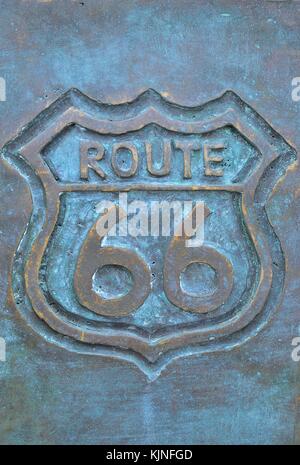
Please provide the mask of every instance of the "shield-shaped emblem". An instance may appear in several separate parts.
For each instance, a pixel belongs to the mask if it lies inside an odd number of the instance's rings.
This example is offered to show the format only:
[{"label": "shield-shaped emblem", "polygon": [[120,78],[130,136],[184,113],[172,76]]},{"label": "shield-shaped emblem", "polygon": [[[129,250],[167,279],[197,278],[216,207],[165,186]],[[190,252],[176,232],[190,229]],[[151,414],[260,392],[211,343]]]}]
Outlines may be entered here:
[{"label": "shield-shaped emblem", "polygon": [[[147,91],[132,102],[118,105],[101,104],[72,89],[37,116],[17,137],[3,148],[2,155],[27,181],[31,190],[33,207],[31,219],[15,254],[12,275],[12,290],[17,308],[30,325],[47,340],[73,352],[124,359],[133,362],[151,378],[156,377],[167,363],[177,357],[232,349],[251,338],[269,321],[279,302],[284,288],[285,262],[282,248],[267,215],[266,204],[276,182],[296,158],[295,151],[263,118],[231,91],[200,107],[186,108],[166,101],[154,91]],[[99,202],[107,201],[120,212],[125,194],[127,203],[176,202],[200,202],[205,205],[204,242],[197,247],[185,248],[184,239],[161,234],[101,235],[97,230]]]}]

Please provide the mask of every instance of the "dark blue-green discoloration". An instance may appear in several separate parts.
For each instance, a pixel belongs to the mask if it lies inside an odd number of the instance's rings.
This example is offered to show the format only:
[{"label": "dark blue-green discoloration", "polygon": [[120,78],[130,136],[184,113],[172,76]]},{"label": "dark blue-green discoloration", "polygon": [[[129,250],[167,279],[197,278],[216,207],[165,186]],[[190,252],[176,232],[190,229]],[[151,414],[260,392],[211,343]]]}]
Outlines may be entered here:
[{"label": "dark blue-green discoloration", "polygon": [[[11,295],[6,299],[11,282],[11,267],[15,249],[29,220],[31,209],[30,190],[15,169],[1,161],[1,243],[0,336],[5,338],[7,346],[7,362],[0,362],[0,442],[14,444],[45,443],[148,443],[153,444],[196,443],[299,444],[299,365],[291,359],[291,339],[299,334],[300,255],[299,220],[300,216],[298,164],[293,166],[279,183],[268,204],[268,217],[278,238],[274,243],[274,255],[284,254],[287,272],[284,299],[270,322],[256,337],[230,351],[179,358],[170,363],[154,382],[149,383],[142,371],[127,361],[73,353],[56,346],[34,332],[16,310]],[[25,2],[13,0],[1,8],[1,32],[0,73],[7,82],[7,102],[0,102],[1,146],[59,96],[74,86],[95,99],[112,104],[130,101],[147,89],[153,88],[171,101],[193,107],[214,99],[228,89],[232,89],[254,108],[297,149],[300,143],[299,123],[300,105],[291,99],[291,79],[299,74],[299,2],[219,1],[125,2],[73,1]],[[73,269],[72,255],[64,254],[60,263],[57,254],[51,254],[51,246],[76,253],[76,244],[69,240],[69,227],[63,218],[60,230],[56,230],[47,256],[54,266],[46,272],[49,287],[56,298],[73,303],[74,312],[86,312],[73,302],[66,268]],[[225,231],[213,229],[213,215],[210,224],[211,232],[224,248],[241,252],[234,240],[227,241],[235,229],[240,233],[239,222],[226,223],[226,212],[238,211],[238,201],[232,202],[232,193],[208,196],[212,207],[224,217]],[[71,223],[78,230],[78,220],[84,214],[81,193],[67,193],[62,200]],[[60,158],[59,149],[63,146],[65,155],[77,154],[76,128],[70,128],[57,148],[49,147],[46,155]],[[172,319],[175,326],[181,317],[175,309],[171,317],[159,312],[155,321],[156,308],[148,306],[147,326]],[[93,220],[93,206],[98,194],[87,194],[85,232]],[[258,205],[265,201],[272,172],[282,169],[278,166],[271,169],[256,197]],[[240,272],[237,285],[242,287],[248,265],[241,254],[236,256]],[[56,168],[70,177],[76,164],[66,162]],[[242,157],[251,151],[255,161],[255,152],[247,144],[247,153],[242,150],[243,140],[236,153]],[[145,256],[159,254],[150,244],[143,246]],[[139,310],[132,318],[138,324],[146,322]],[[38,321],[38,332],[44,335],[47,329],[45,323]],[[32,227],[38,227],[44,213],[40,210]],[[284,267],[275,261],[280,283]],[[65,276],[65,290],[55,272]],[[200,317],[186,313],[185,318],[193,320]],[[42,194],[37,194],[36,202],[42,202]],[[230,136],[237,138],[231,129],[226,129]],[[70,344],[66,336],[62,345]]]}]

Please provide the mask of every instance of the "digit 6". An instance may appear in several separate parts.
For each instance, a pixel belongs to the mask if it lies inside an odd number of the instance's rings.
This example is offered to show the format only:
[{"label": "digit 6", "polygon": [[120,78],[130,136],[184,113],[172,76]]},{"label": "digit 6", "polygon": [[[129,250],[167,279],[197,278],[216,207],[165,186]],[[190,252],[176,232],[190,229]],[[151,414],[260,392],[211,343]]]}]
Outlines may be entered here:
[{"label": "digit 6", "polygon": [[[207,313],[214,310],[226,301],[230,294],[233,286],[233,269],[230,261],[221,250],[218,250],[210,245],[203,245],[199,247],[186,247],[187,236],[184,234],[180,236],[174,236],[171,241],[166,253],[164,265],[164,290],[167,297],[174,305],[185,311],[196,313]],[[197,263],[206,264],[213,268],[216,273],[218,281],[218,285],[216,289],[213,293],[199,296],[189,294],[181,289],[180,279],[180,275],[191,263]],[[192,216],[196,207],[191,213]]]},{"label": "digit 6", "polygon": [[[81,248],[76,267],[74,278],[74,285],[77,296],[80,303],[92,311],[100,315],[114,317],[118,317],[127,316],[141,306],[151,291],[151,281],[149,269],[144,260],[131,250],[123,248],[107,247],[101,247],[101,243],[104,237],[99,235],[97,231],[97,221],[90,230]],[[125,296],[109,299],[104,298],[95,291],[92,286],[93,277],[96,271],[106,265],[118,265],[128,269],[132,273],[133,283],[132,289]],[[103,222],[104,220],[112,212],[108,212],[103,218]],[[119,207],[115,207],[117,211]]]}]

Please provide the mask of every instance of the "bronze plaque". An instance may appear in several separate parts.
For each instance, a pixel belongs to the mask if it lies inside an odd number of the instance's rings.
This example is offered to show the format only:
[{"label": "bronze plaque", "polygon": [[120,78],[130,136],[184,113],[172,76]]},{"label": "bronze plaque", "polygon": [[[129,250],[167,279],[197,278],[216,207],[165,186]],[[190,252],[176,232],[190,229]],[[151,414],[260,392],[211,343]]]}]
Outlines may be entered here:
[{"label": "bronze plaque", "polygon": [[300,248],[297,227],[300,218],[297,155],[300,100],[297,75],[299,22],[297,2],[171,2],[104,2],[92,1],[40,2],[15,0],[6,4],[0,30],[3,49],[1,53],[0,110],[2,114],[1,184],[2,194],[1,229],[2,238],[1,271],[0,379],[2,384],[0,443],[204,444],[290,444],[299,442],[299,340]]},{"label": "bronze plaque", "polygon": [[[265,205],[272,188],[283,172],[296,158],[295,151],[253,110],[232,92],[227,92],[213,102],[191,109],[171,104],[152,91],[146,92],[128,105],[106,106],[97,103],[73,89],[62,96],[25,128],[19,137],[4,147],[3,156],[24,176],[30,187],[33,204],[32,216],[15,255],[12,276],[12,286],[15,303],[21,314],[37,331],[60,346],[76,352],[118,357],[133,362],[152,379],[175,357],[226,350],[239,346],[260,330],[269,320],[280,301],[285,279],[285,259],[278,240],[265,211]],[[160,202],[163,216],[174,202],[199,200],[204,203],[207,213],[205,220],[204,241],[198,246],[187,247],[185,235],[169,237],[165,234],[151,234],[153,216],[149,217],[150,232],[136,228],[136,234],[130,234],[130,218],[122,235],[109,236],[108,231],[98,232],[99,204],[103,199],[120,209],[129,210],[129,202]],[[129,213],[134,214],[136,210],[144,208],[134,204]],[[48,326],[41,327],[39,320],[43,320]]]}]

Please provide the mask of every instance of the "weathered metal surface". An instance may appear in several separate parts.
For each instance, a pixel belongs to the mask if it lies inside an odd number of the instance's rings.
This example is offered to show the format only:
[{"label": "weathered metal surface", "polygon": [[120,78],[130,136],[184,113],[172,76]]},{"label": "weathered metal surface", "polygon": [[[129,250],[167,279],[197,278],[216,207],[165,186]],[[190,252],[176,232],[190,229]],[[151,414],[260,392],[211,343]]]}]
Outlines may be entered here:
[{"label": "weathered metal surface", "polygon": [[[285,275],[285,260],[277,237],[271,227],[264,209],[271,189],[276,181],[296,158],[295,151],[261,118],[232,92],[228,92],[212,103],[192,110],[167,103],[152,91],[147,92],[130,104],[117,107],[97,104],[74,90],[65,94],[27,126],[18,137],[3,148],[3,157],[17,169],[30,185],[33,207],[31,220],[16,252],[12,272],[12,293],[17,307],[34,328],[41,323],[34,316],[44,321],[53,331],[42,330],[44,337],[77,352],[112,356],[134,361],[151,378],[156,377],[172,358],[233,348],[240,345],[267,324],[281,297]],[[109,236],[108,231],[98,234],[99,202],[107,198],[121,210],[117,193],[127,193],[126,202],[138,199],[149,203],[155,198],[170,202],[201,200],[207,208],[203,245],[195,247],[185,247],[186,236],[165,237],[159,233],[153,237],[139,235]],[[132,286],[123,296],[104,296],[93,284],[94,275],[110,265],[110,288],[115,287],[116,275],[122,269],[131,274]],[[155,173],[146,158],[145,148],[158,149],[168,143],[168,161],[162,160],[163,173]],[[191,271],[184,290],[179,278],[192,263],[209,265],[216,278],[207,277],[207,270],[193,277]],[[217,146],[218,157],[205,155],[205,151],[215,151]],[[62,341],[61,335],[71,337],[70,342]],[[200,289],[203,280],[207,282],[207,290]]]},{"label": "weathered metal surface", "polygon": [[[299,389],[298,364],[291,358],[292,339],[298,335],[300,281],[297,225],[299,221],[297,148],[300,143],[296,121],[300,106],[291,99],[291,79],[297,75],[297,41],[299,26],[297,2],[191,2],[123,2],[62,2],[12,2],[5,8],[1,24],[2,43],[1,62],[8,89],[6,102],[0,102],[2,133],[2,205],[1,218],[2,306],[0,333],[7,343],[7,361],[0,363],[1,385],[1,443],[294,443],[299,441],[297,421]],[[119,214],[123,212],[118,193],[126,193],[129,201],[200,201],[205,203],[205,241],[201,247],[185,248],[186,237],[111,237],[97,234],[97,205],[104,199],[116,204]],[[106,273],[97,274],[101,267],[106,267]],[[205,264],[201,269],[188,265]]]}]

